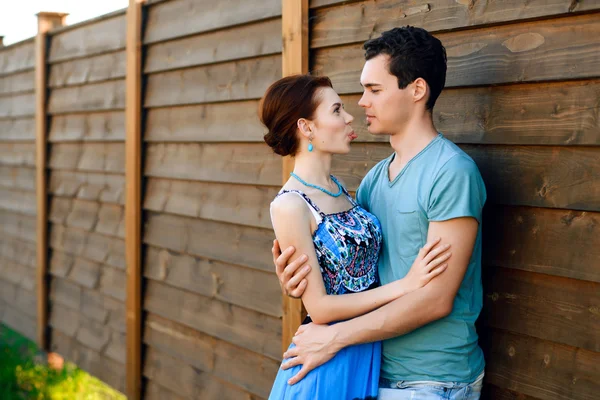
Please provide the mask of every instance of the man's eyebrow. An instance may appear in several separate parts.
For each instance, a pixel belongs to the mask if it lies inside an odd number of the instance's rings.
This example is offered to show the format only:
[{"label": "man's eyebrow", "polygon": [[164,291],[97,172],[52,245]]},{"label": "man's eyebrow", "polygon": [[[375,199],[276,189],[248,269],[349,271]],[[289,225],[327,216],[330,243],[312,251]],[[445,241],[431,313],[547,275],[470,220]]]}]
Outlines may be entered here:
[{"label": "man's eyebrow", "polygon": [[361,86],[366,87],[364,88],[369,88],[375,86],[382,86],[381,84],[377,83],[367,83],[363,85],[361,82]]}]

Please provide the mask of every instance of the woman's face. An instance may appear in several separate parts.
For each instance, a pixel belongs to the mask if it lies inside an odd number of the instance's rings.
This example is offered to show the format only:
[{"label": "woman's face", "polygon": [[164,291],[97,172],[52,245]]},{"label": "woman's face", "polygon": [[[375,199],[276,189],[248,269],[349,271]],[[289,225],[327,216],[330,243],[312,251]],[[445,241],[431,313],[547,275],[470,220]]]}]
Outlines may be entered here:
[{"label": "woman's face", "polygon": [[320,103],[316,110],[312,125],[314,126],[312,144],[315,151],[337,154],[347,154],[350,150],[350,144],[357,136],[351,126],[354,117],[345,111],[341,100],[338,94],[331,88],[319,88]]}]

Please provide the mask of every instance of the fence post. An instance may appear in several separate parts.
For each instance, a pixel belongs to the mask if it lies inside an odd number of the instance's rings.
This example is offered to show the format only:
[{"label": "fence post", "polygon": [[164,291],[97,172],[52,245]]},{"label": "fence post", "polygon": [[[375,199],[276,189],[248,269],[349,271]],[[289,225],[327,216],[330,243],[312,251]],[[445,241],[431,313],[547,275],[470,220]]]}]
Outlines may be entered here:
[{"label": "fence post", "polygon": [[141,185],[142,175],[141,161],[142,157],[142,124],[142,24],[143,0],[130,0],[127,11],[126,66],[126,173],[125,236],[127,279],[126,319],[126,342],[127,346],[126,365],[126,392],[128,399],[137,400],[141,399],[142,385],[142,358],[141,354],[142,328],[142,304],[141,300],[142,268],[141,262],[142,254],[141,236],[142,232],[142,189]]},{"label": "fence post", "polygon": [[37,289],[37,337],[38,345],[41,349],[48,350],[47,334],[48,302],[48,282],[47,278],[48,248],[47,237],[48,233],[47,216],[48,201],[47,190],[47,173],[46,169],[47,157],[47,114],[46,110],[47,96],[47,66],[46,62],[47,44],[47,32],[54,28],[65,25],[65,19],[68,14],[52,12],[41,12],[36,15],[38,19],[38,31],[35,41],[35,94],[36,102],[35,110],[36,138],[36,191],[37,213],[36,233]]},{"label": "fence post", "polygon": [[[297,74],[308,74],[308,0],[282,0],[282,43],[283,47],[282,62],[282,75],[287,76]],[[296,330],[302,321],[303,311],[302,304],[299,299],[292,299],[285,295],[283,296],[282,347],[283,351],[287,350]],[[289,174],[293,171],[294,163],[293,158],[288,156],[283,158],[283,184],[287,181]]]}]

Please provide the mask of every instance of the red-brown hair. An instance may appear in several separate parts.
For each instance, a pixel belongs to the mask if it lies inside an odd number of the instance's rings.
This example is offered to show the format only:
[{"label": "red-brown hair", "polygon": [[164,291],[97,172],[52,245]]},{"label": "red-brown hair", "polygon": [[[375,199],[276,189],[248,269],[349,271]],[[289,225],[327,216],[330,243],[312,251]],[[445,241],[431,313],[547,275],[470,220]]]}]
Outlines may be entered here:
[{"label": "red-brown hair", "polygon": [[333,87],[329,77],[319,77],[307,75],[293,75],[278,80],[269,87],[261,100],[259,108],[259,118],[269,131],[264,137],[265,142],[278,154],[284,156],[296,154],[299,142],[296,134],[297,128],[297,121],[302,118],[313,119],[316,110],[320,102],[317,89],[325,87]]}]

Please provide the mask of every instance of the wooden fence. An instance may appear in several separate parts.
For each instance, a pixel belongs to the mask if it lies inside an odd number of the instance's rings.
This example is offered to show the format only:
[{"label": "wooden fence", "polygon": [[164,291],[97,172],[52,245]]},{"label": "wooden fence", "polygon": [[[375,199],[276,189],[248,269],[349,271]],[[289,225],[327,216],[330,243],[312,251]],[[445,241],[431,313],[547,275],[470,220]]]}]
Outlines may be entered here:
[{"label": "wooden fence", "polygon": [[[270,83],[286,74],[306,71],[331,77],[349,112],[359,118],[360,72],[363,63],[362,42],[391,27],[410,24],[428,29],[443,41],[448,53],[447,86],[433,112],[437,128],[475,158],[490,194],[484,217],[484,263],[485,307],[478,326],[487,361],[485,397],[495,399],[595,399],[600,389],[600,164],[600,1],[532,0],[495,1],[319,0],[177,0],[131,1],[130,8],[73,26],[59,27],[65,15],[42,13],[39,37],[0,49],[0,320],[66,357],[134,399],[266,399],[281,358],[301,315],[299,303],[282,299],[269,252],[272,236],[268,207],[292,163],[275,156],[262,141],[263,129],[257,119],[258,100]],[[392,152],[388,144],[369,134],[363,121],[357,117],[354,125],[359,137],[350,154],[335,159],[335,172],[353,191],[369,168]]]}]

